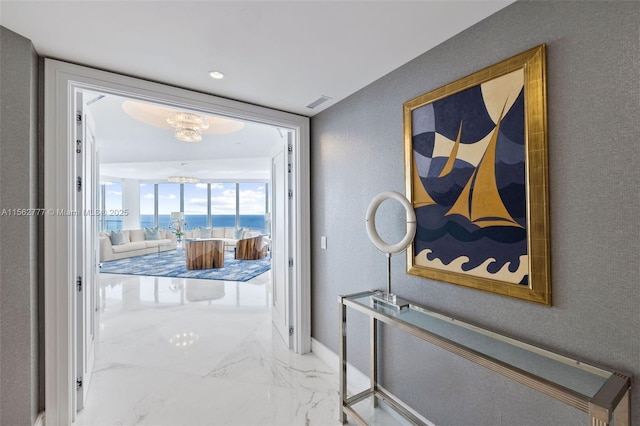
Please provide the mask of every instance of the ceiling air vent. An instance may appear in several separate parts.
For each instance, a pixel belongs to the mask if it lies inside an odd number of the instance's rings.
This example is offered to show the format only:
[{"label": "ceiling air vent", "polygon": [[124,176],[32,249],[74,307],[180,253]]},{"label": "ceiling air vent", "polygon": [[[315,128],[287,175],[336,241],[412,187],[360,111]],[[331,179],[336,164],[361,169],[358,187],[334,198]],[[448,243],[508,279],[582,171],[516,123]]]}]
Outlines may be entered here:
[{"label": "ceiling air vent", "polygon": [[312,102],[305,107],[312,109],[313,109],[323,103],[331,99],[332,98],[323,95],[323,96]]}]

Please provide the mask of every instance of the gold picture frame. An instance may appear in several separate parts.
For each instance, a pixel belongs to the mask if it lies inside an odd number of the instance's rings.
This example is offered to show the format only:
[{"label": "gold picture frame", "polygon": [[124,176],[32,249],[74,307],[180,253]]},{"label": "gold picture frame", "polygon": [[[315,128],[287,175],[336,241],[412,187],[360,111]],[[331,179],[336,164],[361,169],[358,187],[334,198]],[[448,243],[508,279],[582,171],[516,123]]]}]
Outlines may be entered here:
[{"label": "gold picture frame", "polygon": [[548,188],[545,44],[531,49],[404,103],[405,169],[407,194],[416,212],[418,227],[415,239],[407,250],[407,273],[414,275],[551,306],[550,253]]}]

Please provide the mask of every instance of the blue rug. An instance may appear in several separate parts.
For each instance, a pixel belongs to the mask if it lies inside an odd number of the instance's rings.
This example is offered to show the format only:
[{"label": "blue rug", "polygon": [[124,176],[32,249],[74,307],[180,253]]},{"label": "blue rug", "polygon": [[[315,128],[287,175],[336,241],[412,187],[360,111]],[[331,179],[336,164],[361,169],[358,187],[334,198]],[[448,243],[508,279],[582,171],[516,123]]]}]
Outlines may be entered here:
[{"label": "blue rug", "polygon": [[245,282],[271,269],[271,261],[270,257],[258,260],[235,260],[233,252],[225,252],[224,268],[197,270],[186,270],[185,253],[182,248],[174,250],[106,262],[102,263],[101,273],[156,276],[202,279],[234,281]]}]

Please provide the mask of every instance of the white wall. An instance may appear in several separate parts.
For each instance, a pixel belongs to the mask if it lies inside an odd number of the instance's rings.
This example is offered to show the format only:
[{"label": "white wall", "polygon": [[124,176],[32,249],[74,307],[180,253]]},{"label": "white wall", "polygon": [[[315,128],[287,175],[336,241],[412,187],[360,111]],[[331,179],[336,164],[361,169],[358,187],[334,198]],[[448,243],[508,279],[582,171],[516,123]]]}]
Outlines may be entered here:
[{"label": "white wall", "polygon": [[[640,80],[640,2],[544,2],[519,0],[312,118],[312,337],[337,352],[339,337],[337,295],[386,286],[386,261],[366,237],[364,215],[372,197],[383,190],[405,191],[402,103],[543,42],[547,45],[548,130],[553,307],[548,307],[408,275],[404,256],[394,256],[392,268],[394,291],[411,301],[488,328],[575,357],[640,377],[640,293],[639,288],[640,188],[640,92],[637,85]],[[407,335],[383,327],[380,360],[382,385],[438,425],[586,425],[586,415]],[[368,325],[363,315],[349,316],[349,361],[362,371],[368,372]],[[640,419],[640,391],[632,390],[633,419]],[[323,234],[330,240],[326,251],[319,247]]]},{"label": "white wall", "polygon": [[39,347],[43,340],[38,331],[38,295],[42,280],[38,279],[38,270],[43,261],[38,250],[38,228],[42,222],[43,216],[11,214],[12,209],[35,209],[42,206],[38,197],[39,177],[37,112],[38,58],[31,42],[6,28],[0,27],[0,152],[0,210],[5,209],[10,211],[0,217],[0,355],[0,425],[33,425],[44,398],[39,387],[39,375],[43,370],[43,357]]}]

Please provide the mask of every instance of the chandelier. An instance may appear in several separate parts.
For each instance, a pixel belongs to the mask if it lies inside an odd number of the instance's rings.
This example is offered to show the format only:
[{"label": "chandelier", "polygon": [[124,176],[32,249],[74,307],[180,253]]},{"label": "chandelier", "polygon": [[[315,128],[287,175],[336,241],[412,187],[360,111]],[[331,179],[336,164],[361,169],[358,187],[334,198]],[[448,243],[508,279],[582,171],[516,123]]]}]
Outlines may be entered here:
[{"label": "chandelier", "polygon": [[176,139],[187,142],[198,142],[202,140],[201,131],[209,128],[209,123],[206,117],[198,114],[186,112],[171,112],[167,118],[167,123],[175,129],[175,135]]},{"label": "chandelier", "polygon": [[179,176],[171,176],[166,179],[170,182],[175,183],[199,183],[200,179],[195,177]]}]

